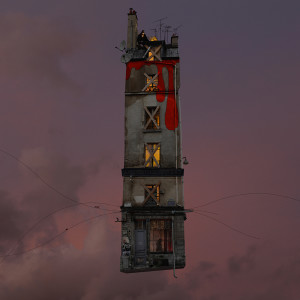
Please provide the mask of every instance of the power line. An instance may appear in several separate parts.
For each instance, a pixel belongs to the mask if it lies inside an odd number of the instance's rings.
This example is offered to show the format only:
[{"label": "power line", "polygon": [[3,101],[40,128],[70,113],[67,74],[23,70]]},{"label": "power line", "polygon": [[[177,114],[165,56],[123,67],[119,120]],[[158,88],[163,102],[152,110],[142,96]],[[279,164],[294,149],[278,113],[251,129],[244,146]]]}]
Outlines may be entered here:
[{"label": "power line", "polygon": [[210,214],[219,215],[218,213],[210,211],[202,210],[193,210],[193,208],[191,212],[195,212],[206,213]]},{"label": "power line", "polygon": [[1,263],[3,262],[3,261],[6,257],[22,255],[30,252],[37,249],[42,247],[50,243],[56,239],[61,236],[68,231],[82,224],[90,221],[97,218],[104,216],[113,214],[120,213],[120,211],[113,211],[115,212],[111,212],[104,214],[98,215],[82,220],[72,225],[48,240],[42,243],[41,243],[34,247],[24,251],[23,252],[0,255],[3,259]]},{"label": "power line", "polygon": [[213,217],[205,215],[205,214],[195,211],[194,211],[195,213],[205,217],[214,221],[232,230],[233,231],[234,231],[243,235],[254,239],[260,239],[259,237],[246,233],[225,223],[224,222],[217,219]]},{"label": "power line", "polygon": [[[56,213],[66,209],[69,208],[77,206],[79,204],[71,204],[73,205],[66,206],[55,210],[49,213],[41,218],[35,223],[27,230],[20,236],[16,243],[7,253],[8,254],[12,252],[17,249],[27,235],[34,229],[43,221]],[[114,210],[103,208],[98,207],[100,206],[95,206],[91,208],[95,208],[108,211],[114,211]],[[93,202],[85,202],[88,203],[95,203]]]},{"label": "power line", "polygon": [[287,195],[278,194],[274,193],[262,192],[249,192],[251,193],[246,193],[234,194],[216,199],[205,203],[201,205],[193,207],[191,208],[193,209],[207,206],[220,201],[232,198],[234,198],[242,196],[259,195],[274,196],[291,200],[298,202],[300,202],[300,199],[295,198]]},{"label": "power line", "polygon": [[[95,207],[86,204],[86,203],[78,201],[75,200],[61,192],[53,186],[51,185],[42,177],[34,170],[27,164],[12,154],[7,151],[0,148],[0,152],[1,152],[12,158],[22,165],[38,178],[42,183],[62,197],[79,205],[86,206],[86,207],[95,208]],[[102,202],[101,204],[104,204],[110,206],[114,206],[118,207],[118,206]]]}]

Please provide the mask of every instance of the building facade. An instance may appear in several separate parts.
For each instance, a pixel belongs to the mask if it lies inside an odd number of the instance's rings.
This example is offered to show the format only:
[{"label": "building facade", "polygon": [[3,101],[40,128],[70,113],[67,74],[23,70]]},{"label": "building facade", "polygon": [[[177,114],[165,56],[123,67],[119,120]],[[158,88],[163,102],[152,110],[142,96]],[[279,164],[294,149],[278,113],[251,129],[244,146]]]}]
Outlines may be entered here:
[{"label": "building facade", "polygon": [[164,40],[157,40],[154,36],[149,40],[143,30],[138,34],[138,21],[136,12],[130,8],[128,16],[127,48],[122,60],[126,65],[125,102],[125,145],[124,166],[122,170],[123,182],[122,224],[121,255],[120,270],[125,273],[178,268],[183,268],[185,264],[184,220],[186,219],[183,196],[183,163],[181,141],[180,105],[178,92],[180,85],[180,74],[178,48],[178,37],[173,35],[169,44]]}]

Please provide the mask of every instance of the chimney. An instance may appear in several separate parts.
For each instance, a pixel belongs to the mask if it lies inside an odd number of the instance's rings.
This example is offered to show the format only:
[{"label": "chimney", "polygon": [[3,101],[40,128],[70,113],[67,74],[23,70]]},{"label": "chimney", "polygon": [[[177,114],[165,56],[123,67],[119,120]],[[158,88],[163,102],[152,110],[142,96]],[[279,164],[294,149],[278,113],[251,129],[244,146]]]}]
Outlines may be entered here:
[{"label": "chimney", "polygon": [[136,48],[137,38],[138,33],[137,24],[137,20],[138,20],[137,16],[136,11],[131,8],[130,9],[128,15],[128,21],[127,40],[127,48],[129,49]]},{"label": "chimney", "polygon": [[178,47],[178,36],[174,34],[173,35],[171,38],[171,43],[172,47]]}]

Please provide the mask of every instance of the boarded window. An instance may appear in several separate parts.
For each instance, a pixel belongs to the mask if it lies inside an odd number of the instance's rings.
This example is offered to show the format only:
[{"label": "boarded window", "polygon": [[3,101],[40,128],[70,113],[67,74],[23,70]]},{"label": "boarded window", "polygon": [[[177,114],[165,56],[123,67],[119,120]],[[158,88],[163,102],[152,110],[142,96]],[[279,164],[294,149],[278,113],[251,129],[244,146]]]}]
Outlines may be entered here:
[{"label": "boarded window", "polygon": [[147,204],[147,203],[149,204],[153,203],[157,206],[160,200],[160,188],[159,184],[156,185],[147,185],[144,187],[145,191],[145,199],[144,203]]},{"label": "boarded window", "polygon": [[160,51],[161,53],[161,48],[162,46],[160,45],[155,47],[150,47],[150,48],[148,52],[148,56],[147,60],[149,61],[153,61],[156,60],[161,61],[161,56]]},{"label": "boarded window", "polygon": [[160,143],[148,143],[150,144],[145,144],[145,162],[144,167],[155,168],[156,168],[160,167]]},{"label": "boarded window", "polygon": [[145,111],[145,120],[144,129],[147,130],[159,130],[160,128],[160,111],[159,106],[154,106],[156,107],[144,107]]},{"label": "boarded window", "polygon": [[158,73],[154,75],[149,75],[145,73],[144,74],[146,81],[144,88],[143,87],[142,92],[154,92],[158,91]]},{"label": "boarded window", "polygon": [[148,75],[146,78],[146,83],[147,87],[145,91],[148,92],[154,92],[158,91],[158,76],[152,75]]},{"label": "boarded window", "polygon": [[172,246],[172,224],[170,219],[164,219],[162,220],[151,220],[150,223],[150,252],[169,253],[173,251]]}]

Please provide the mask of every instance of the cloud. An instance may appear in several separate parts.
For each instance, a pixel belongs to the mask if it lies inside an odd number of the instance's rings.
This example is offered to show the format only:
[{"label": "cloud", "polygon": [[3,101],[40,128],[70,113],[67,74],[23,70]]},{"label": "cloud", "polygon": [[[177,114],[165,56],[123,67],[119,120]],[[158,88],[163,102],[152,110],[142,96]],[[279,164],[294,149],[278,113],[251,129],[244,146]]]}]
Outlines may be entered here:
[{"label": "cloud", "polygon": [[11,198],[7,192],[3,190],[0,190],[0,245],[1,253],[4,249],[2,248],[6,243],[11,242],[17,239],[22,229],[22,224],[26,219],[26,218],[13,202]]},{"label": "cloud", "polygon": [[93,209],[76,205],[80,201],[84,202],[85,199],[80,199],[78,196],[79,191],[86,183],[90,175],[95,175],[96,171],[90,172],[91,165],[95,164],[98,171],[101,166],[100,162],[96,161],[85,166],[72,164],[68,158],[57,154],[52,154],[42,148],[30,148],[22,151],[19,159],[26,164],[26,168],[23,164],[19,163],[19,169],[23,178],[23,192],[19,199],[11,197],[8,192],[0,191],[0,244],[2,248],[1,254],[5,254],[17,242],[21,236],[25,235],[19,243],[14,253],[19,253],[35,247],[46,242],[70,225],[88,217],[95,215],[96,211]]},{"label": "cloud", "polygon": [[252,269],[255,265],[255,259],[256,247],[254,246],[250,246],[252,247],[249,247],[245,255],[240,256],[236,255],[237,256],[231,256],[228,260],[228,266],[230,274],[235,275],[235,274],[239,274],[240,272],[245,271]]},{"label": "cloud", "polygon": [[0,76],[7,78],[13,79],[18,82],[32,79],[36,82],[46,82],[57,87],[78,88],[78,84],[73,81],[68,73],[64,70],[63,61],[73,55],[82,44],[84,37],[81,33],[61,22],[56,22],[43,16],[30,16],[23,13],[9,13],[0,15],[0,38],[1,42],[0,53]]},{"label": "cloud", "polygon": [[123,274],[119,272],[119,263],[116,259],[119,255],[119,235],[112,232],[110,223],[106,219],[102,219],[90,226],[84,248],[80,251],[69,245],[62,245],[52,248],[39,249],[25,256],[20,260],[7,262],[0,271],[0,299],[52,299],[92,300],[101,299],[125,300],[140,299],[178,299],[182,298],[191,299],[189,293],[173,282],[167,280],[168,272],[159,272],[132,274]]}]

